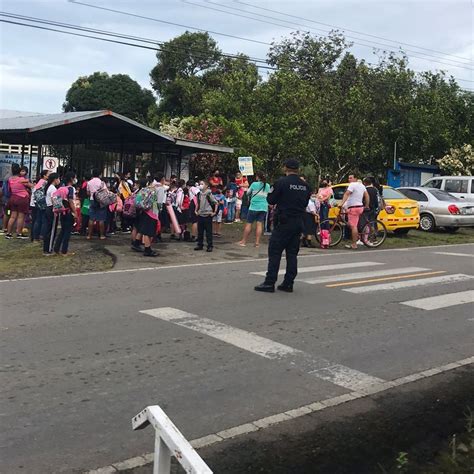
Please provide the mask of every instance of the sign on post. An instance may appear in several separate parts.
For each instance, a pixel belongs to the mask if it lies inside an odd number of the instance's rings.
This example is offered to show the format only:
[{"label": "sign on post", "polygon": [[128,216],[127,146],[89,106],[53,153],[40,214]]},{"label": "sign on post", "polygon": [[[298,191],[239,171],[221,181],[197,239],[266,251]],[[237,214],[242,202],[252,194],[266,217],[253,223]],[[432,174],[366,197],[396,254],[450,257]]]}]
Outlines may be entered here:
[{"label": "sign on post", "polygon": [[245,176],[252,176],[254,175],[253,166],[253,161],[252,157],[239,157],[238,159],[239,167],[239,171]]},{"label": "sign on post", "polygon": [[58,158],[54,157],[44,157],[43,166],[44,169],[49,171],[52,172],[56,172],[59,165],[59,161]]}]

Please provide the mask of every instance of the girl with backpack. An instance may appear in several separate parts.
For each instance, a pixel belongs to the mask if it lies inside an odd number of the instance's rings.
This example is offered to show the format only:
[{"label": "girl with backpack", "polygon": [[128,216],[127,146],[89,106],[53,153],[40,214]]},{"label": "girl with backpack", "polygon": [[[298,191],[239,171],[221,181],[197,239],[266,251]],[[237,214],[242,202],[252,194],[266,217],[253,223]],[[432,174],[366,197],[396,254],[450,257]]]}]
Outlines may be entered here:
[{"label": "girl with backpack", "polygon": [[74,186],[76,183],[76,174],[73,172],[67,172],[64,177],[65,186],[58,189],[52,194],[53,202],[54,206],[56,201],[60,199],[65,210],[58,212],[61,225],[61,230],[55,242],[54,248],[54,252],[63,256],[73,256],[75,253],[68,252],[69,242],[74,223],[77,218],[75,198],[75,191]]},{"label": "girl with backpack", "polygon": [[40,236],[43,236],[44,228],[43,224],[45,220],[46,203],[45,194],[45,187],[47,183],[47,179],[49,174],[49,170],[43,170],[40,175],[40,178],[34,186],[33,191],[31,196],[30,207],[32,211],[31,240],[37,242],[41,242]]},{"label": "girl with backpack", "polygon": [[16,229],[17,239],[28,239],[28,237],[24,237],[22,234],[25,218],[29,211],[30,195],[30,191],[33,185],[26,176],[28,173],[28,168],[24,166],[20,167],[16,162],[12,166],[12,175],[8,181],[8,186],[10,195],[7,206],[11,213],[8,221],[7,232],[5,236],[8,240],[13,238],[12,231],[16,221]]},{"label": "girl with backpack", "polygon": [[159,221],[158,216],[158,207],[156,187],[145,178],[140,180],[140,189],[136,195],[137,223],[132,233],[133,241],[132,246],[132,250],[141,252],[141,244],[143,240],[144,248],[143,255],[146,257],[155,257],[159,254],[151,248],[152,241],[156,234]]},{"label": "girl with backpack", "polygon": [[54,241],[56,231],[56,227],[54,224],[54,219],[52,198],[52,194],[56,191],[60,182],[58,173],[49,174],[47,183],[45,187],[46,203],[46,207],[44,217],[43,246],[43,255],[48,256],[52,255],[52,244]]}]

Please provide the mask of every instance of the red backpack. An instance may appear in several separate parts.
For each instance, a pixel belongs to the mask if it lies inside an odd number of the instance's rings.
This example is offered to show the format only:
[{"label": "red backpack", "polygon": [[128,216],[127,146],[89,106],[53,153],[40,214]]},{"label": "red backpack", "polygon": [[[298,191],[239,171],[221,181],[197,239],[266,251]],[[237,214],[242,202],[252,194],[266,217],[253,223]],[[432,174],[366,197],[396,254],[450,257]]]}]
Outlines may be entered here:
[{"label": "red backpack", "polygon": [[190,200],[188,195],[184,195],[183,200],[181,205],[181,209],[184,210],[185,210],[189,209],[190,205]]}]

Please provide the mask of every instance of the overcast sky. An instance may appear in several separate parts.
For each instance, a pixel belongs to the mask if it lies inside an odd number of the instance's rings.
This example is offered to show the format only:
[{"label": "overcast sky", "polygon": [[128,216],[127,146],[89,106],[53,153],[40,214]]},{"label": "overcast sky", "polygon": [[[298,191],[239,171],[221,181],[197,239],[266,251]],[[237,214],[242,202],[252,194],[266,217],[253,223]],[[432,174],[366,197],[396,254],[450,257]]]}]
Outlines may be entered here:
[{"label": "overcast sky", "polygon": [[[241,0],[247,3],[303,17],[306,21],[294,19],[266,11],[256,10],[231,0],[212,0],[212,5],[202,0],[188,0],[194,3],[223,9],[228,6],[263,15],[278,17],[289,22],[296,22],[310,28],[327,30],[331,28],[307,20],[313,20],[394,40],[393,49],[401,42],[437,51],[428,51],[406,46],[411,52],[410,65],[415,70],[445,70],[457,78],[466,80],[458,83],[465,88],[474,89],[473,58],[474,10],[472,0],[432,0],[428,1],[408,0],[389,1],[385,0]],[[13,25],[0,22],[0,108],[49,113],[60,112],[67,89],[77,77],[99,71],[128,74],[143,86],[150,88],[149,73],[155,63],[155,53],[151,51]],[[278,26],[239,17],[188,4],[181,0],[80,0],[88,3],[194,27],[243,37],[266,43],[290,34],[292,29],[305,29],[296,25]],[[183,33],[186,28],[99,10],[61,0],[0,0],[2,12],[9,12],[165,41]],[[265,58],[268,49],[266,45],[212,34],[223,51],[229,53],[242,52],[254,57]],[[377,60],[371,48],[354,44],[352,50],[357,57],[373,62]],[[345,31],[347,35],[358,37],[361,43],[388,42]]]}]

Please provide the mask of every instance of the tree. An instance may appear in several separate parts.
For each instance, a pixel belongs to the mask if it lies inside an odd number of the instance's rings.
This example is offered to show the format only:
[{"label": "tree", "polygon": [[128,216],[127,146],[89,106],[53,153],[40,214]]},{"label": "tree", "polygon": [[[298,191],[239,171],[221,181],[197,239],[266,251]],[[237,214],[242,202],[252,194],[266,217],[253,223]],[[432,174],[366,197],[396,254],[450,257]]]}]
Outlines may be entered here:
[{"label": "tree", "polygon": [[66,95],[66,101],[63,105],[64,112],[79,111],[86,111],[102,109],[108,109],[143,123],[147,123],[147,118],[150,110],[157,106],[155,100],[151,91],[143,88],[135,81],[127,75],[122,74],[118,74],[110,76],[104,72],[96,72],[91,75],[79,77],[71,86]]},{"label": "tree", "polygon": [[202,97],[204,90],[203,74],[216,66],[221,55],[216,42],[207,33],[195,32],[197,33],[185,32],[185,33],[163,44],[161,48],[157,53],[157,63],[150,73],[152,87],[160,97],[159,109],[161,114],[167,114],[174,116],[198,115],[202,110]]},{"label": "tree", "polygon": [[474,150],[471,144],[464,144],[462,147],[454,149],[450,149],[450,152],[437,161],[441,169],[448,175],[463,175],[472,176],[474,173]]}]

